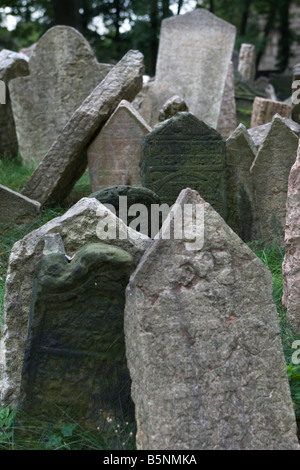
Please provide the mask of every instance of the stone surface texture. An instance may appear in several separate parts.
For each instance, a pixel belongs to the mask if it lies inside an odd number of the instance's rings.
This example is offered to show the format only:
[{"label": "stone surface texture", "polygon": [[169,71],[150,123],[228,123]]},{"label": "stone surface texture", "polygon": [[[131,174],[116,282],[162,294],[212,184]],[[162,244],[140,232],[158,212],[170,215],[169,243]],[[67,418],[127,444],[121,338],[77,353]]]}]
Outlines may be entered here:
[{"label": "stone surface texture", "polygon": [[22,414],[18,424],[22,426],[36,420],[46,423],[50,421],[69,420],[77,423],[86,429],[95,430],[109,415],[110,419],[134,417],[134,410],[130,394],[131,383],[126,361],[123,321],[124,317],[125,291],[129,278],[135,267],[134,261],[131,255],[123,249],[101,243],[95,243],[84,246],[69,263],[62,253],[50,254],[42,257],[37,266],[29,319],[29,325],[22,372],[21,391],[18,407]]},{"label": "stone surface texture", "polygon": [[[296,424],[281,341],[277,310],[272,299],[272,280],[270,271],[226,224],[222,218],[194,191],[187,189],[178,196],[177,205],[182,208],[184,204],[201,204],[205,213],[204,245],[200,251],[189,249],[184,240],[156,239],[141,259],[127,286],[124,323],[127,361],[132,381],[132,396],[135,406],[138,450],[262,450],[299,449],[296,433]],[[196,223],[195,231],[203,229]]]},{"label": "stone surface texture", "polygon": [[252,226],[253,220],[253,185],[252,178],[250,174],[250,169],[256,156],[256,148],[244,125],[240,124],[237,128],[226,141],[226,154],[227,194],[228,202],[227,217],[226,222],[240,237],[245,242],[255,239]]},{"label": "stone surface texture", "polygon": [[300,149],[298,146],[297,156],[296,160],[291,169],[288,181],[288,186],[286,210],[285,241],[285,255],[282,267],[283,271],[283,293],[282,302],[287,310],[287,321],[292,324],[300,332],[300,313],[299,276],[300,248],[300,227],[299,223],[300,219],[300,199],[299,195],[300,181]]},{"label": "stone surface texture", "polygon": [[230,62],[228,73],[226,79],[225,86],[221,108],[219,117],[218,121],[217,130],[222,136],[226,138],[235,130],[237,126],[236,109],[235,94],[234,87],[234,77],[233,62]]},{"label": "stone surface texture", "polygon": [[291,113],[291,108],[288,104],[278,101],[272,101],[272,100],[259,97],[256,97],[253,104],[253,108],[251,118],[251,127],[255,127],[271,122],[275,114],[278,114],[285,118],[289,118]]},{"label": "stone surface texture", "polygon": [[3,233],[3,230],[7,230],[15,225],[20,225],[38,220],[40,216],[41,204],[37,201],[32,200],[0,184],[0,232]]},{"label": "stone surface texture", "polygon": [[[148,215],[147,222],[147,230],[144,232],[141,226],[134,229],[145,234],[153,239],[156,234],[151,234],[151,209],[153,205],[160,205],[161,203],[159,196],[149,189],[144,187],[135,187],[123,185],[109,187],[91,194],[89,197],[94,197],[103,204],[108,207],[113,206],[117,217],[121,218],[126,225],[131,226],[131,224],[137,217],[137,213],[140,209],[135,205],[143,205],[147,210]],[[134,213],[130,213],[132,209]],[[159,225],[158,230],[161,229]]]},{"label": "stone surface texture", "polygon": [[111,69],[112,65],[99,63],[86,39],[74,28],[67,26],[55,26],[47,31],[40,39],[35,46],[29,61],[29,76],[16,79],[9,84],[20,152],[25,162],[40,162],[53,143],[59,135],[73,114],[86,98],[104,78]]},{"label": "stone surface texture", "polygon": [[159,115],[158,120],[161,122],[172,117],[178,112],[187,112],[189,111],[188,107],[186,103],[180,96],[176,95],[175,95],[169,99],[163,106],[159,113]]},{"label": "stone surface texture", "polygon": [[[103,243],[112,244],[123,249],[132,255],[133,259],[137,262],[151,241],[148,237],[129,228],[96,199],[92,198],[83,198],[63,215],[52,220],[14,244],[10,255],[6,281],[1,334],[0,363],[0,404],[4,406],[14,406],[18,399],[25,344],[27,335],[28,321],[35,268],[43,253],[45,236],[53,233],[61,235],[67,255],[72,256],[85,245],[89,243]],[[98,224],[103,224],[104,220],[110,226],[115,223],[121,235],[114,239],[109,238],[105,239],[99,237]]]},{"label": "stone surface texture", "polygon": [[254,193],[253,229],[256,234],[256,239],[260,239],[269,244],[273,244],[276,242],[283,246],[286,215],[286,205],[289,173],[296,159],[299,137],[286,125],[284,120],[279,116],[275,116],[269,131],[257,154],[250,171],[253,181]]},{"label": "stone surface texture", "polygon": [[182,112],[158,125],[143,139],[141,163],[141,171],[143,186],[150,188],[161,198],[162,203],[170,205],[174,204],[181,190],[190,187],[196,190],[211,203],[218,212],[225,218],[227,210],[225,163],[226,147],[225,141],[218,132],[198,119],[191,113]]},{"label": "stone surface texture", "polygon": [[162,20],[152,100],[153,101],[151,121],[152,126],[157,123],[160,110],[167,100],[174,95],[179,95],[184,99],[190,112],[213,128],[217,127],[228,69],[231,59],[236,33],[236,27],[222,20],[206,10],[201,8],[191,12]]},{"label": "stone surface texture", "polygon": [[88,163],[92,190],[94,192],[109,186],[120,185],[141,186],[140,166],[141,152],[141,143],[144,136],[148,134],[152,130],[130,103],[126,100],[122,100],[115,111],[100,132],[89,146],[87,152]]},{"label": "stone surface texture", "polygon": [[23,194],[39,201],[43,204],[48,201],[62,202],[69,193],[78,179],[82,176],[87,166],[87,149],[89,145],[115,110],[122,99],[131,101],[142,87],[144,64],[144,57],[140,52],[131,50],[117,63],[104,79],[83,102],[70,119],[29,180],[22,190]]},{"label": "stone surface texture", "polygon": [[9,90],[9,82],[17,77],[25,76],[29,74],[28,57],[21,53],[17,53],[6,49],[0,50],[0,81],[3,82],[3,93],[5,100],[0,100],[0,132],[1,136],[0,145],[0,156],[5,155],[11,159],[16,157],[18,153],[18,142],[14,118],[11,105],[11,100]]}]

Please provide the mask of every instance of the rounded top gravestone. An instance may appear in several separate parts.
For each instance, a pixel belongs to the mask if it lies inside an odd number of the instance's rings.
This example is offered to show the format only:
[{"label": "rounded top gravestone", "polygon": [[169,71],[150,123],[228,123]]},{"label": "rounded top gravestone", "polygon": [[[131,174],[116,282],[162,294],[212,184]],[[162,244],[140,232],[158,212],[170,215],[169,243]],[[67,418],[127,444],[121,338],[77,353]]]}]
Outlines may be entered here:
[{"label": "rounded top gravestone", "polygon": [[99,63],[86,39],[74,28],[66,26],[55,26],[46,32],[37,43],[29,61],[29,76],[16,79],[11,81],[9,86],[14,116],[21,155],[25,161],[34,160],[38,162],[42,159],[72,115],[85,99],[104,78],[112,67],[112,65]]}]

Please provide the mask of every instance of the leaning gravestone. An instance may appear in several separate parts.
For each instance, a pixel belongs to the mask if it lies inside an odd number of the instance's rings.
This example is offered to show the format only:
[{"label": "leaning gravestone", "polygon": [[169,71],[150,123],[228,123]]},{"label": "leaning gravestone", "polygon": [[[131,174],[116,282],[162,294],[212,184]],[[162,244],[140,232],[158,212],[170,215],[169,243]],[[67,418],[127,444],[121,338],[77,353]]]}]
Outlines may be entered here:
[{"label": "leaning gravestone", "polygon": [[41,206],[39,202],[32,200],[0,184],[0,233],[16,225],[22,225],[27,223],[36,221],[40,218]]},{"label": "leaning gravestone", "polygon": [[11,100],[8,86],[10,81],[18,77],[29,75],[28,58],[23,54],[4,49],[0,53],[0,89],[1,87],[0,96],[0,133],[1,137],[0,142],[0,157],[4,155],[10,158],[15,158],[18,153],[18,142],[13,114],[11,106]]},{"label": "leaning gravestone", "polygon": [[204,220],[196,217],[188,223],[195,226],[195,235],[204,236],[202,249],[191,247],[186,239],[163,239],[164,225],[161,231],[161,238],[156,239],[141,259],[127,286],[124,324],[127,361],[132,381],[132,396],[135,406],[137,429],[137,450],[262,450],[299,449],[296,424],[281,342],[277,311],[272,299],[272,279],[270,271],[226,224],[219,214],[194,191],[186,189],[178,197],[174,214],[174,221],[183,212],[185,206],[191,205],[197,215],[198,207],[204,209]]},{"label": "leaning gravestone", "polygon": [[253,183],[250,173],[250,169],[256,156],[256,148],[244,125],[240,124],[237,128],[226,141],[226,163],[228,200],[227,223],[240,237],[245,242],[256,239],[252,226],[253,220]]},{"label": "leaning gravestone", "polygon": [[300,184],[300,150],[298,146],[297,156],[296,160],[291,169],[288,181],[288,186],[286,210],[285,241],[285,255],[282,267],[283,275],[283,293],[282,302],[287,310],[286,317],[289,323],[292,324],[296,331],[300,332],[300,305],[299,286],[300,278],[299,274],[300,254],[299,211],[299,203],[300,197],[299,192]]},{"label": "leaning gravestone", "polygon": [[286,124],[283,118],[277,115],[273,119],[270,129],[259,150],[250,170],[253,181],[254,196],[253,219],[253,229],[259,238],[271,245],[277,242],[283,246],[286,216],[286,205],[288,186],[288,180],[292,165],[295,163],[299,138]]},{"label": "leaning gravestone", "polygon": [[141,142],[144,136],[152,130],[130,103],[123,99],[100,132],[89,146],[87,152],[88,164],[92,190],[94,192],[112,185],[118,185],[141,186],[140,166],[139,168],[141,153]]},{"label": "leaning gravestone", "polygon": [[201,8],[189,13],[168,18],[163,20],[161,28],[155,79],[153,87],[151,125],[157,124],[159,112],[168,99],[174,95],[178,95],[185,100],[190,112],[213,128],[217,127],[228,69],[231,59],[236,33],[236,27],[222,20],[206,10]]},{"label": "leaning gravestone", "polygon": [[[0,406],[15,406],[17,402],[19,391],[25,344],[27,336],[28,320],[35,268],[43,254],[45,236],[56,232],[61,235],[67,255],[71,257],[85,245],[91,243],[100,243],[112,244],[128,252],[136,264],[151,241],[148,237],[128,227],[109,210],[94,198],[83,198],[63,215],[52,220],[15,243],[11,251],[6,280],[1,334],[2,338],[0,352]],[[111,230],[106,232],[106,227]]]},{"label": "leaning gravestone", "polygon": [[250,126],[254,127],[262,125],[272,121],[275,114],[278,114],[285,118],[289,118],[291,111],[291,106],[285,103],[279,101],[275,101],[259,97],[256,97],[253,104],[253,108],[251,118],[251,122]]},{"label": "leaning gravestone", "polygon": [[120,60],[75,112],[45,156],[23,189],[21,193],[44,204],[49,201],[62,202],[68,195],[76,182],[83,174],[87,166],[87,148],[95,136],[99,132],[116,108],[122,99],[131,101],[142,87],[144,64],[144,57],[140,52],[131,50]]},{"label": "leaning gravestone", "polygon": [[142,146],[141,171],[143,186],[152,189],[161,199],[163,204],[173,205],[181,190],[188,187],[196,190],[207,199],[220,214],[225,218],[227,209],[225,161],[226,151],[226,142],[219,133],[198,119],[191,113],[182,112],[177,114],[172,118],[155,127],[143,140]]},{"label": "leaning gravestone", "polygon": [[55,26],[47,31],[41,38],[36,45],[29,61],[29,76],[12,80],[9,86],[20,151],[25,162],[35,161],[40,162],[76,110],[84,100],[104,78],[113,65],[99,64],[90,46],[84,37],[76,29],[66,26]]},{"label": "leaning gravestone", "polygon": [[23,426],[35,421],[49,423],[57,421],[76,423],[86,429],[96,429],[106,417],[134,419],[134,409],[130,395],[130,379],[126,361],[123,321],[124,317],[125,291],[129,278],[135,267],[133,257],[126,251],[120,248],[101,243],[85,245],[70,262],[63,253],[54,253],[43,256],[37,265],[29,318],[29,325],[23,365],[20,397],[18,405],[19,425]]}]

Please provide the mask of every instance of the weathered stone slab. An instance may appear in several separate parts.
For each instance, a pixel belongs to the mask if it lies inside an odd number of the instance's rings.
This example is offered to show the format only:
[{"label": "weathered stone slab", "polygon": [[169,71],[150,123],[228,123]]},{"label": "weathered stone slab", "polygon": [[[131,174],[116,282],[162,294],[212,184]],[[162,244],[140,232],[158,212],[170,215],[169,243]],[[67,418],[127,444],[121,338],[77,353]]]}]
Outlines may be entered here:
[{"label": "weathered stone slab", "polygon": [[81,106],[77,109],[39,165],[23,189],[23,194],[39,201],[43,204],[47,201],[54,201],[61,202],[69,193],[76,182],[83,174],[87,165],[87,158],[86,154],[87,148],[95,136],[99,132],[122,99],[131,101],[142,86],[142,81],[144,65],[143,56],[139,51],[129,51],[108,74],[105,78],[84,101]]},{"label": "weathered stone slab", "polygon": [[[156,234],[151,234],[151,214],[153,205],[161,205],[161,200],[154,192],[147,188],[143,187],[134,187],[125,185],[121,186],[112,186],[96,192],[90,195],[89,197],[94,197],[103,204],[108,207],[113,206],[117,217],[123,220],[126,225],[131,226],[131,223],[138,218],[136,213],[141,211],[141,204],[147,213],[147,229],[143,231],[143,220],[141,214],[141,223],[136,227],[134,229],[147,235],[153,239]],[[157,232],[160,228],[159,225]]]},{"label": "weathered stone slab", "polygon": [[162,20],[155,79],[153,89],[153,101],[151,125],[156,125],[160,110],[166,101],[174,95],[179,95],[185,100],[190,112],[213,128],[217,127],[228,69],[231,59],[236,33],[236,28],[204,9],[197,9],[191,12]]},{"label": "weathered stone slab", "polygon": [[43,35],[35,46],[29,61],[30,76],[16,79],[9,84],[10,92],[20,151],[25,162],[35,161],[39,163],[59,135],[73,114],[86,98],[104,78],[111,69],[112,65],[99,63],[86,39],[74,28],[67,26],[54,26]]},{"label": "weathered stone slab", "polygon": [[258,237],[267,243],[272,244],[277,242],[283,245],[286,214],[286,204],[288,185],[288,180],[292,165],[295,163],[299,138],[285,123],[283,119],[279,116],[275,116],[270,129],[257,154],[250,171],[253,179],[254,191],[254,203],[253,224],[254,230]]},{"label": "weathered stone slab", "polygon": [[158,118],[159,122],[162,122],[172,117],[178,112],[189,112],[189,110],[186,103],[180,96],[176,95],[175,95],[169,99],[163,106],[159,113],[159,117]]},{"label": "weathered stone slab", "polygon": [[0,230],[1,232],[15,225],[21,225],[30,222],[37,221],[40,215],[41,204],[22,195],[0,184]]},{"label": "weathered stone slab", "polygon": [[226,141],[226,160],[228,211],[227,212],[227,223],[240,237],[245,242],[256,239],[252,229],[253,217],[253,183],[250,173],[250,169],[256,156],[256,149],[252,140],[248,134],[246,127],[241,123]]},{"label": "weathered stone slab", "polygon": [[256,60],[255,45],[243,43],[240,48],[239,56],[238,71],[241,75],[244,80],[248,81],[253,84],[255,79],[256,71]]},{"label": "weathered stone slab", "polygon": [[225,219],[227,209],[225,164],[226,146],[225,141],[219,133],[198,119],[191,113],[178,113],[172,118],[155,127],[144,139],[142,146],[141,171],[143,186],[150,188],[161,198],[162,203],[170,205],[174,204],[181,190],[188,187],[196,190],[206,198]]},{"label": "weathered stone slab", "polygon": [[229,68],[226,79],[225,86],[221,108],[217,127],[217,131],[225,138],[229,137],[231,133],[235,130],[237,126],[236,111],[236,107],[234,85],[234,75],[233,64],[234,63],[230,62]]},{"label": "weathered stone slab", "polygon": [[278,101],[272,101],[272,100],[259,97],[256,97],[253,104],[253,108],[251,118],[251,127],[255,127],[271,122],[275,114],[279,114],[283,117],[289,118],[291,112],[291,108],[288,104]]},{"label": "weathered stone slab", "polygon": [[4,155],[10,158],[15,158],[18,153],[18,143],[13,114],[11,106],[11,100],[8,85],[11,80],[21,76],[28,75],[29,71],[27,56],[21,53],[17,53],[9,50],[3,49],[0,53],[0,85],[1,89],[0,94],[0,132],[1,136],[0,145],[0,157]]},{"label": "weathered stone slab", "polygon": [[123,321],[124,317],[125,291],[129,278],[135,267],[135,262],[130,254],[120,248],[101,243],[85,245],[69,263],[63,253],[53,253],[42,257],[37,266],[29,318],[28,336],[26,344],[22,374],[20,399],[18,405],[21,415],[18,422],[21,427],[35,420],[41,423],[49,423],[61,420],[75,422],[86,429],[95,430],[106,417],[134,419],[134,409],[130,395],[131,383],[126,361]]},{"label": "weathered stone slab", "polygon": [[89,146],[87,152],[88,163],[92,190],[94,192],[109,186],[118,185],[141,186],[140,166],[141,152],[141,143],[144,136],[152,130],[130,103],[126,100],[122,100],[103,128]]},{"label": "weathered stone slab", "polygon": [[[269,123],[258,126],[248,129],[248,133],[253,141],[257,150],[259,149],[271,128],[272,122],[269,122]],[[273,119],[274,119],[276,115],[277,117],[281,117],[286,125],[299,137],[300,135],[300,124],[297,123],[291,119],[287,118],[283,118],[278,114],[276,114]]]},{"label": "weathered stone slab", "polygon": [[[71,256],[88,243],[103,243],[112,244],[121,248],[130,253],[137,263],[151,240],[144,235],[128,227],[110,211],[97,200],[93,198],[83,198],[63,215],[52,220],[14,244],[10,255],[6,281],[2,323],[2,339],[0,353],[0,406],[16,405],[18,398],[26,337],[27,337],[28,320],[35,268],[42,256],[45,236],[54,233],[60,234],[67,254]],[[107,233],[107,238],[104,238],[106,224],[109,227],[116,226],[116,232]]]},{"label": "weathered stone slab", "polygon": [[[184,239],[157,239],[144,254],[127,287],[124,323],[127,361],[132,381],[132,396],[135,406],[137,429],[137,450],[261,450],[299,449],[295,418],[286,371],[286,366],[281,343],[277,311],[272,299],[272,280],[270,271],[226,224],[222,218],[194,191],[186,189],[178,197],[174,220],[186,205],[192,205],[196,212],[198,205],[204,208],[204,243],[201,250],[191,249]],[[196,218],[193,222],[196,234],[203,229]]]},{"label": "weathered stone slab", "polygon": [[288,181],[288,187],[286,209],[286,213],[285,236],[284,240],[285,244],[285,255],[282,267],[283,273],[283,291],[282,304],[286,307],[287,311],[286,317],[288,322],[293,325],[296,331],[300,331],[300,309],[299,278],[300,248],[299,243],[300,237],[299,231],[300,227],[299,222],[299,201],[300,161],[300,150],[298,146],[297,156],[296,160],[291,169]]}]

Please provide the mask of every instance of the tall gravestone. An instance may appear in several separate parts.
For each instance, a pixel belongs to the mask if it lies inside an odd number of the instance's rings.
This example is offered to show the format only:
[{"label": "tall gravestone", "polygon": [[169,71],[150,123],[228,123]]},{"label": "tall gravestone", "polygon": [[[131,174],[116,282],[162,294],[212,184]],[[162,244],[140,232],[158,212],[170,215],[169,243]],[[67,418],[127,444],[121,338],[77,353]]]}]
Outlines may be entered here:
[{"label": "tall gravestone", "polygon": [[239,54],[238,70],[241,75],[243,79],[253,84],[255,79],[256,71],[256,60],[255,45],[243,43],[241,46]]},{"label": "tall gravestone", "polygon": [[223,137],[228,138],[235,129],[237,125],[236,110],[235,94],[234,87],[234,75],[233,62],[230,62],[228,73],[226,79],[224,92],[222,102],[220,113],[218,121],[217,130]]},{"label": "tall gravestone", "polygon": [[251,167],[251,174],[253,182],[254,196],[253,226],[257,237],[272,245],[276,242],[283,246],[286,217],[286,206],[288,186],[288,180],[292,165],[295,163],[299,138],[290,128],[280,116],[276,115],[273,119],[270,129],[261,146]]},{"label": "tall gravestone", "polygon": [[[34,282],[35,268],[41,258],[43,253],[45,237],[54,233],[60,234],[65,248],[66,254],[71,257],[87,244],[94,243],[101,243],[112,244],[128,252],[136,264],[151,241],[148,237],[126,226],[127,225],[97,200],[93,198],[83,198],[64,214],[48,222],[44,225],[30,233],[13,245],[10,255],[6,279],[1,332],[0,363],[0,407],[16,406],[19,394],[22,368],[28,325],[30,302]],[[116,227],[116,231],[109,236],[105,231],[106,226],[111,227]]]},{"label": "tall gravestone", "polygon": [[8,85],[11,80],[23,76],[28,75],[29,71],[28,60],[27,56],[21,53],[17,53],[9,50],[3,49],[0,53],[0,133],[1,137],[0,142],[0,157],[4,155],[10,158],[15,158],[18,153],[18,142],[13,114],[11,104],[11,100]]},{"label": "tall gravestone", "polygon": [[188,187],[196,190],[208,200],[219,213],[225,218],[227,209],[225,160],[226,152],[226,142],[219,133],[198,119],[191,113],[182,112],[157,126],[143,139],[141,163],[141,171],[143,186],[150,188],[160,197],[162,203],[170,205],[174,204],[181,190]]},{"label": "tall gravestone", "polygon": [[286,210],[285,241],[285,255],[282,267],[283,275],[283,293],[282,302],[287,310],[286,316],[287,320],[298,333],[300,330],[300,299],[299,290],[300,276],[299,272],[300,256],[300,236],[299,229],[300,225],[299,204],[300,197],[299,192],[300,184],[300,150],[298,146],[297,156],[296,160],[291,169],[288,181],[288,186]]},{"label": "tall gravestone", "polygon": [[270,271],[226,224],[219,214],[194,191],[186,189],[178,197],[174,214],[175,221],[189,204],[197,214],[199,205],[204,211],[204,221],[196,216],[188,225],[194,225],[195,236],[203,234],[202,249],[192,247],[185,237],[172,239],[163,238],[164,225],[159,239],[155,240],[142,257],[127,286],[124,323],[127,361],[132,381],[132,396],[135,406],[137,429],[137,450],[262,450],[299,449],[296,424],[281,341],[277,310],[272,300],[272,279]]},{"label": "tall gravestone", "polygon": [[70,262],[62,252],[51,253],[43,256],[36,267],[36,271],[29,318],[29,325],[22,374],[20,399],[18,404],[19,414],[19,423],[23,426],[35,420],[47,423],[62,421],[76,422],[86,429],[96,429],[105,417],[134,419],[134,410],[130,395],[130,379],[126,361],[123,323],[125,300],[125,289],[135,265],[133,258],[128,252],[118,247],[101,243],[95,243],[84,246]]},{"label": "tall gravestone", "polygon": [[28,162],[33,161],[40,162],[72,115],[85,99],[103,79],[112,67],[112,65],[99,64],[88,42],[78,31],[71,27],[65,26],[55,26],[47,31],[40,39],[36,45],[29,61],[29,76],[16,79],[10,82],[9,86],[20,151],[24,161]]},{"label": "tall gravestone", "polygon": [[228,69],[231,59],[236,33],[236,28],[204,9],[196,9],[195,11],[169,18],[163,20],[161,28],[155,79],[152,91],[152,109],[151,126],[157,123],[160,110],[168,99],[175,95],[181,96],[187,104],[189,111],[212,127],[217,127]]},{"label": "tall gravestone", "polygon": [[91,182],[92,191],[94,192],[109,186],[118,185],[141,186],[140,166],[141,150],[141,142],[144,136],[152,130],[130,103],[125,100],[122,100],[115,111],[102,129],[89,146],[87,152],[88,164]]},{"label": "tall gravestone", "polygon": [[250,170],[256,155],[256,148],[244,125],[240,124],[237,128],[226,141],[226,160],[228,200],[227,223],[240,237],[244,242],[256,239],[253,229],[253,185],[252,178],[250,174]]}]

